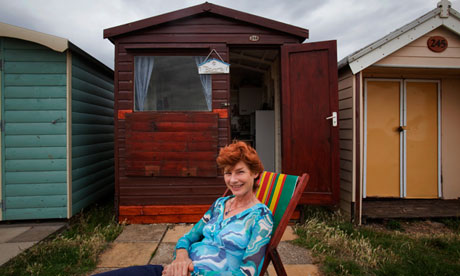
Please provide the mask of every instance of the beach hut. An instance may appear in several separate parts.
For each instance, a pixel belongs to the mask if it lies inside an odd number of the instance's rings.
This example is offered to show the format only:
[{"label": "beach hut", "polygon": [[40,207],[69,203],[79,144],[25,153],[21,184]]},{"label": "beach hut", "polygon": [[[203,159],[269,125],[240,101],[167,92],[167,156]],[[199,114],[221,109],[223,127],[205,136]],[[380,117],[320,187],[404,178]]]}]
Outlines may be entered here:
[{"label": "beach hut", "polygon": [[337,102],[337,80],[336,41],[330,41],[301,44],[308,36],[308,30],[213,4],[206,3],[104,30],[104,34],[115,46],[115,196],[120,221],[139,222],[196,222],[225,189],[222,174],[215,162],[219,149],[234,139],[244,140],[256,147],[267,170],[299,175],[305,171],[311,174],[310,181],[300,203],[335,205],[339,200]]},{"label": "beach hut", "polygon": [[113,71],[66,39],[6,24],[0,22],[1,149],[1,190],[1,205],[0,220],[15,220],[61,218],[69,218],[102,196],[110,196],[113,190]]},{"label": "beach hut", "polygon": [[341,156],[340,168],[341,182],[341,208],[359,223],[364,218],[425,217],[459,216],[460,212],[460,184],[459,180],[460,164],[460,130],[459,126],[460,114],[460,14],[452,8],[449,1],[440,1],[435,9],[341,60],[338,65],[339,75],[340,136]]}]

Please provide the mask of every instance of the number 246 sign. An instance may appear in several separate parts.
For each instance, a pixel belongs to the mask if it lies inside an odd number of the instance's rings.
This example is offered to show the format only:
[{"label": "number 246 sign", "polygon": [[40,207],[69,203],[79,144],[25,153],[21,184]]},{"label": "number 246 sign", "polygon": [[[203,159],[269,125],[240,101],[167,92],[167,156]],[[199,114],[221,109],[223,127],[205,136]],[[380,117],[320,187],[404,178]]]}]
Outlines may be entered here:
[{"label": "number 246 sign", "polygon": [[434,52],[443,52],[448,46],[448,40],[441,36],[433,36],[429,38],[427,42],[427,45],[430,50]]}]

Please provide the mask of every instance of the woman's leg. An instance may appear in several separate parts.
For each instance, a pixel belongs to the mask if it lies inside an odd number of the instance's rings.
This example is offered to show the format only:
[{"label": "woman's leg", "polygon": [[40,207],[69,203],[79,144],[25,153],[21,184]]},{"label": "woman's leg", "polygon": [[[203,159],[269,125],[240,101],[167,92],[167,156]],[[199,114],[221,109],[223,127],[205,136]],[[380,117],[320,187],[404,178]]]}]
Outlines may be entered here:
[{"label": "woman's leg", "polygon": [[146,265],[142,266],[135,266],[123,268],[98,274],[92,275],[95,276],[161,276],[163,270],[163,266],[159,265]]}]

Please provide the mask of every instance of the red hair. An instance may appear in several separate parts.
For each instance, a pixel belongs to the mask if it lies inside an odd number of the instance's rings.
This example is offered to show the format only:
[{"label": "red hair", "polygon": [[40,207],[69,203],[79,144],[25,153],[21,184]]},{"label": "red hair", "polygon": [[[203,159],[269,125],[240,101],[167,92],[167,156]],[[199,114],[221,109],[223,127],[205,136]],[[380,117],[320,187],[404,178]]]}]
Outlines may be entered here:
[{"label": "red hair", "polygon": [[[263,165],[255,149],[250,146],[244,142],[240,141],[233,141],[233,143],[226,146],[220,149],[219,155],[216,160],[219,167],[223,169],[226,167],[234,168],[233,167],[242,160],[246,164],[251,172],[260,176],[264,169]],[[257,187],[256,183],[254,183],[254,189],[258,188]]]}]

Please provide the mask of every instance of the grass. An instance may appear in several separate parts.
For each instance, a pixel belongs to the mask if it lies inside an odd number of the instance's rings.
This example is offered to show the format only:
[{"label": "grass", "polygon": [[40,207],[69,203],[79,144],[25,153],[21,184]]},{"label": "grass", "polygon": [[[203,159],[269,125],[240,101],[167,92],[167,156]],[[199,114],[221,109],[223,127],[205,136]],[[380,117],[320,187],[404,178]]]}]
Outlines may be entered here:
[{"label": "grass", "polygon": [[108,201],[103,203],[94,205],[71,218],[68,229],[43,241],[22,253],[1,267],[0,268],[0,275],[72,275],[83,275],[95,269],[97,261],[97,256],[104,250],[108,243],[114,240],[121,232],[123,227],[115,221],[113,209],[113,202]]},{"label": "grass", "polygon": [[406,234],[400,222],[396,220],[387,222],[382,229],[365,226],[357,227],[341,218],[339,214],[321,210],[314,210],[310,209],[305,224],[297,227],[296,231],[299,237],[295,242],[299,245],[310,249],[320,262],[324,274],[329,275],[458,275],[460,271],[460,224],[458,219],[441,220],[451,231],[430,235],[424,234]]}]

